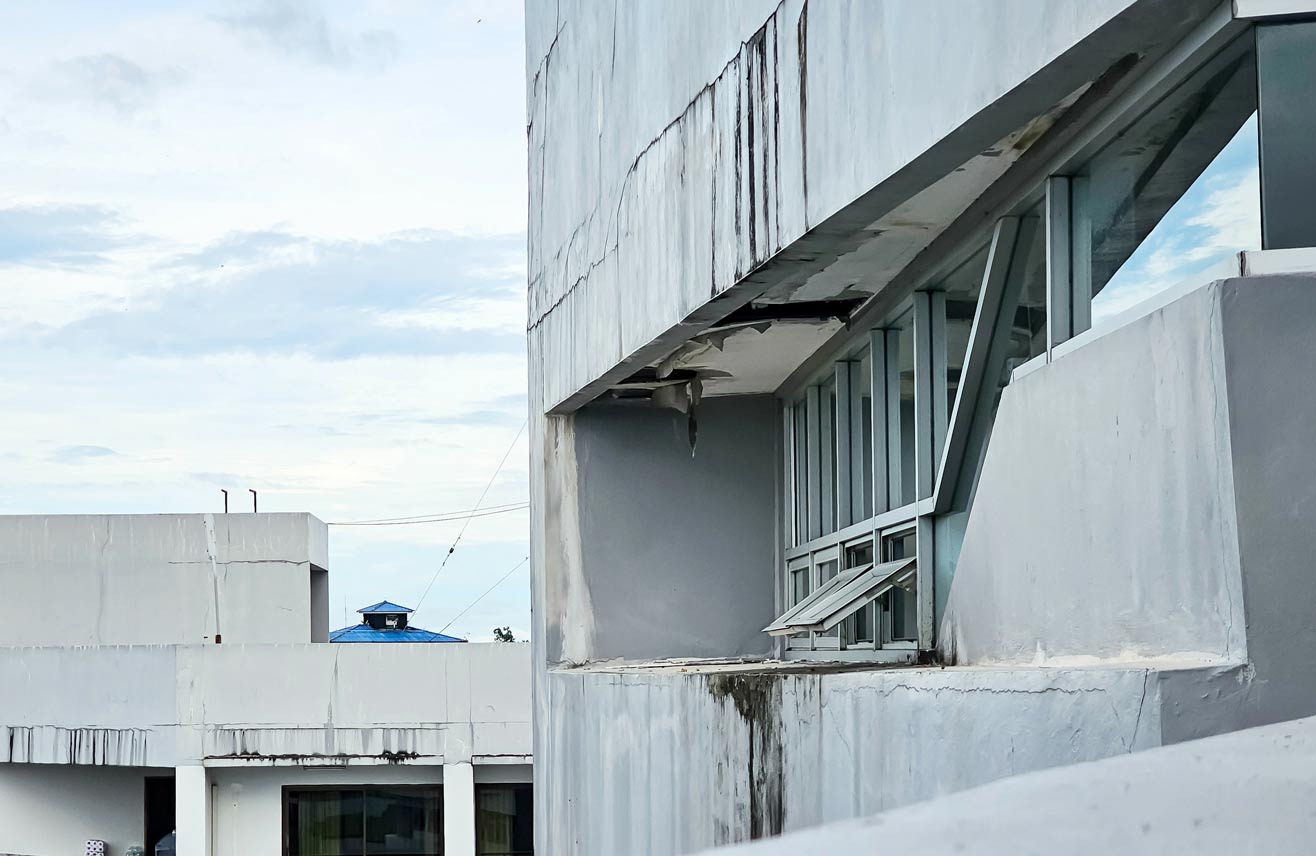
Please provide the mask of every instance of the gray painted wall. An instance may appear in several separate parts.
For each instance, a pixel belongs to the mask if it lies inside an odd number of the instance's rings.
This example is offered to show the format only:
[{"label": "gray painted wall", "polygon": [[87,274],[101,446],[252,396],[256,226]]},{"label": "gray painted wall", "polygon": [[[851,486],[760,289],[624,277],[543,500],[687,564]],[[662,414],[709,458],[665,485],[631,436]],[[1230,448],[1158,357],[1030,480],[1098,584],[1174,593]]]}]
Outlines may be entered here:
[{"label": "gray painted wall", "polygon": [[1088,343],[1015,381],[1004,391],[951,588],[939,639],[951,660],[961,663],[1027,663],[1039,657],[1083,656],[1096,658],[1200,654],[1225,662],[1242,662],[1246,657],[1224,365],[1222,353],[1218,285],[1198,290],[1123,328]]},{"label": "gray painted wall", "polygon": [[1230,280],[1223,285],[1221,301],[1230,404],[1229,411],[1249,657],[1257,673],[1244,716],[1247,724],[1262,724],[1316,713],[1316,516],[1316,387],[1311,370],[1316,364],[1316,339],[1312,332],[1312,319],[1316,317],[1316,277],[1258,277]]},{"label": "gray painted wall", "polygon": [[312,640],[311,566],[327,567],[327,526],[307,513],[273,514],[65,515],[0,516],[0,639],[0,646],[202,643],[221,633],[225,642],[303,642]]},{"label": "gray painted wall", "polygon": [[[692,454],[684,413],[635,404],[594,405],[574,415],[580,555],[579,568],[559,567],[587,591],[591,630],[585,659],[721,656],[769,653],[771,641],[760,630],[774,618],[774,573],[777,541],[776,480],[780,451],[779,405],[771,395],[706,399],[697,409],[697,445]],[[569,608],[587,608],[579,600]]]}]

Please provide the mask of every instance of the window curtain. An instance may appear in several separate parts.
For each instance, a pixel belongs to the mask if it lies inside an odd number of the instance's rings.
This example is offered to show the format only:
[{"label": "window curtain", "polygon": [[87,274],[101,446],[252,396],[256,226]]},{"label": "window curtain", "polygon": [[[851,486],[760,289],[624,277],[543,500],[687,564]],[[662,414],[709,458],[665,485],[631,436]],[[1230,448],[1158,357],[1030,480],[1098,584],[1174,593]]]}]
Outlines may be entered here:
[{"label": "window curtain", "polygon": [[[346,808],[343,793],[328,791],[320,792],[308,791],[299,795],[297,801],[297,813],[298,852],[293,856],[345,856],[343,845],[343,815]],[[359,812],[359,802],[353,809]]]},{"label": "window curtain", "polygon": [[517,808],[515,791],[511,788],[482,788],[477,794],[476,856],[502,856],[514,853],[514,828]]}]

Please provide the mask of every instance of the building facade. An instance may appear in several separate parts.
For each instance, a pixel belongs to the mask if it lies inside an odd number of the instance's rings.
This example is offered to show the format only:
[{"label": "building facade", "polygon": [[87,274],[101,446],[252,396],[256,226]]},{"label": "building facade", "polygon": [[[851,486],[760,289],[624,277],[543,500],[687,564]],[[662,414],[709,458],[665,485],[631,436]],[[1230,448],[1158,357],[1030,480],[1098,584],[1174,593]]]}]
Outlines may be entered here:
[{"label": "building facade", "polygon": [[328,642],[327,526],[306,513],[0,517],[0,687],[0,853],[38,856],[82,852],[87,841],[105,841],[110,856],[121,856],[134,844],[151,853],[160,839],[174,832],[179,856],[265,856],[407,854],[511,856],[530,852],[532,806],[528,647],[500,644],[342,644]]},{"label": "building facade", "polygon": [[[1298,0],[778,0],[614,4],[528,1],[529,281],[536,832],[541,852],[678,854],[873,813],[1023,772],[1091,760],[1316,713],[1313,465],[1307,430],[1316,402],[1301,369],[1314,357],[1310,323],[1316,298],[1316,172],[1309,163],[1316,8]],[[1211,170],[1238,158],[1252,193],[1220,194]],[[1166,232],[1177,221],[1213,232],[1206,250]],[[1175,206],[1209,196],[1216,220]],[[1251,208],[1260,213],[1256,242],[1238,224]]]}]

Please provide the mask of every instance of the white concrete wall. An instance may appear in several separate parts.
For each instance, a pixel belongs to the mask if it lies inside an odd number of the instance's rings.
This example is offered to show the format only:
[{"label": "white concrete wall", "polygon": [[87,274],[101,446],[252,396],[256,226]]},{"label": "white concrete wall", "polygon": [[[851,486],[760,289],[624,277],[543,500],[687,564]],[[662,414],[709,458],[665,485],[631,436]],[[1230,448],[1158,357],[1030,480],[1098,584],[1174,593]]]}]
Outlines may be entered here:
[{"label": "white concrete wall", "polygon": [[[534,394],[551,408],[643,348],[816,227],[810,252],[791,254],[793,263],[825,255],[820,244],[836,245],[1057,104],[1128,53],[1155,53],[1218,3],[1213,0],[995,0],[990,3],[884,0],[627,3],[566,1],[527,5],[527,103],[529,130],[529,315],[533,349],[544,358]],[[979,186],[929,229],[928,239],[983,189]],[[863,214],[845,214],[844,224],[829,220],[862,199]],[[774,283],[759,276],[758,291]]]},{"label": "white concrete wall", "polygon": [[326,524],[307,514],[168,515],[58,515],[0,516],[0,584],[7,595],[0,602],[0,646],[202,643],[212,641],[218,632],[228,642],[310,642],[312,631],[310,577],[312,564],[327,569]]},{"label": "white concrete wall", "polygon": [[209,756],[355,755],[418,754],[435,760],[530,755],[530,651],[527,645],[493,643],[368,645],[306,644],[295,645],[143,646],[0,650],[0,715],[0,762],[156,766],[196,763]]},{"label": "white concrete wall", "polygon": [[1224,662],[1244,662],[1247,656],[1229,421],[1229,402],[1221,325],[1221,287],[1203,287],[1129,325],[1096,339],[1017,380],[1004,389],[938,637],[950,663],[1027,663],[1050,657],[1116,658],[1191,654]]},{"label": "white concrete wall", "polygon": [[171,775],[173,770],[160,770],[32,764],[0,764],[0,852],[29,856],[63,856],[83,853],[86,840],[97,838],[107,842],[111,856],[121,856],[129,845],[144,845],[144,778],[149,775]]},{"label": "white concrete wall", "polygon": [[1006,856],[1022,853],[1136,854],[1151,856],[1174,853],[1220,856],[1309,852],[1316,830],[1316,815],[1309,809],[1316,798],[1316,720],[1303,719],[1084,765],[1032,774],[868,818],[783,837],[730,851],[735,856],[831,856],[838,853],[872,853],[880,840],[880,852],[946,856],[965,853]]},{"label": "white concrete wall", "polygon": [[1216,697],[1220,683],[1239,683],[1238,671],[1205,669],[1167,673],[1148,668],[1076,669],[915,668],[825,673],[739,673],[675,667],[552,671],[541,678],[547,705],[571,715],[554,716],[539,746],[552,763],[536,765],[537,849],[542,852],[597,856],[625,853],[664,856],[865,815],[1027,771],[1097,759],[1161,745],[1166,731],[1191,732],[1194,718],[1210,715],[1202,697]]}]

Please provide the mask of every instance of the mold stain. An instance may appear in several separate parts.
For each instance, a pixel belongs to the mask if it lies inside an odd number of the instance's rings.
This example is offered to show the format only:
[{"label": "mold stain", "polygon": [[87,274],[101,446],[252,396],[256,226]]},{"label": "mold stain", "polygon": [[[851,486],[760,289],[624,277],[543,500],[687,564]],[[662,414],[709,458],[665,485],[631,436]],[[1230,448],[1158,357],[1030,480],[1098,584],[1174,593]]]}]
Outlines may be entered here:
[{"label": "mold stain", "polygon": [[758,839],[781,834],[784,822],[783,745],[780,720],[781,689],[779,676],[765,674],[724,674],[714,673],[707,676],[709,694],[724,705],[730,704],[746,724],[748,734],[749,838]]}]

